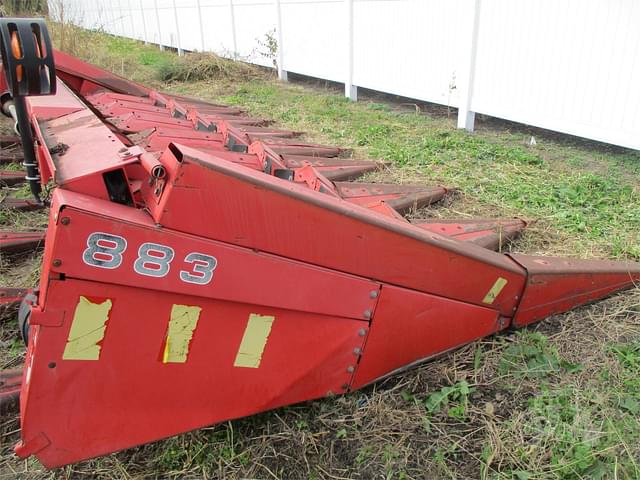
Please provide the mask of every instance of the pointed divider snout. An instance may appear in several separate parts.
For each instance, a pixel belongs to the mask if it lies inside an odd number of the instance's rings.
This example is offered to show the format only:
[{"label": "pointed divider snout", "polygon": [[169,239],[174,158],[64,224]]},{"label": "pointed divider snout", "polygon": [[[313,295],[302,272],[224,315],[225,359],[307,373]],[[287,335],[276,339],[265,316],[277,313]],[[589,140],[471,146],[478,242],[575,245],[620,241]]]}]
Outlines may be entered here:
[{"label": "pointed divider snout", "polygon": [[20,184],[25,182],[25,176],[23,172],[15,170],[0,170],[0,186],[4,185],[9,186]]},{"label": "pointed divider snout", "polygon": [[43,204],[35,202],[34,200],[11,197],[5,197],[0,200],[0,210],[11,209],[22,211],[29,211],[38,210],[44,208]]},{"label": "pointed divider snout", "polygon": [[451,190],[441,186],[429,186],[405,185],[378,183],[367,183],[335,182],[336,189],[341,197],[349,202],[370,208],[375,205],[384,202],[399,213],[405,213],[413,209],[421,208],[430,205],[439,201]]},{"label": "pointed divider snout", "polygon": [[513,254],[509,254],[510,258],[527,271],[527,280],[523,295],[513,321],[514,326],[524,326],[549,316],[567,311],[579,306],[595,302],[623,290],[640,286],[640,263],[599,260],[586,260],[551,257],[541,257]]},{"label": "pointed divider snout", "polygon": [[37,249],[44,246],[45,232],[26,232],[4,231],[0,231],[0,252],[13,254],[25,252]]},{"label": "pointed divider snout", "polygon": [[414,224],[421,228],[431,232],[450,237],[458,240],[472,243],[494,251],[499,251],[503,245],[516,239],[520,234],[531,222],[517,218],[512,219],[432,219],[423,221]]}]

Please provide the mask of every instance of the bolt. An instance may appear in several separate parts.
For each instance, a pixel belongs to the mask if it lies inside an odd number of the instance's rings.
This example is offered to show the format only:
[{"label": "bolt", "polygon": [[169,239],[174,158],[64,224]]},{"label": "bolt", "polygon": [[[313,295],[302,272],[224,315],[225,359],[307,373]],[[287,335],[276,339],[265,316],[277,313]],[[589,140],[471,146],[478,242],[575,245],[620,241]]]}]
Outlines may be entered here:
[{"label": "bolt", "polygon": [[369,295],[371,299],[374,299],[378,297],[378,291],[376,290],[372,290],[374,291],[371,291]]},{"label": "bolt", "polygon": [[366,335],[366,330],[363,328],[361,328],[360,330],[359,328],[358,335],[362,337]]},{"label": "bolt", "polygon": [[348,373],[353,373],[355,370],[354,366],[350,366],[346,368]]},{"label": "bolt", "polygon": [[67,225],[71,222],[70,221],[69,217],[63,217],[61,220],[61,224],[63,225]]},{"label": "bolt", "polygon": [[363,317],[366,319],[370,319],[372,315],[372,313],[370,309],[368,309],[363,312]]},{"label": "bolt", "polygon": [[58,267],[61,266],[62,262],[60,259],[54,259],[52,263],[54,267]]},{"label": "bolt", "polygon": [[355,355],[361,355],[362,352],[361,348],[357,347],[353,351]]},{"label": "bolt", "polygon": [[348,384],[344,384],[340,387],[344,390],[348,390],[349,386]]}]

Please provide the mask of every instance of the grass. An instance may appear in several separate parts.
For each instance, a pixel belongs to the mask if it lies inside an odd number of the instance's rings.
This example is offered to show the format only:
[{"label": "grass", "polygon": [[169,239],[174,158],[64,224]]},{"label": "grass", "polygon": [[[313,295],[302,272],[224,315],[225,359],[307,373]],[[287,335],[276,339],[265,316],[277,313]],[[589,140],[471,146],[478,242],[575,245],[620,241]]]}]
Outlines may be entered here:
[{"label": "grass", "polygon": [[[145,446],[47,473],[36,461],[18,462],[8,448],[17,439],[15,418],[1,419],[0,474],[25,477],[91,478],[395,478],[570,479],[640,479],[640,289],[544,321],[527,329],[487,338],[350,395],[301,404],[207,428]],[[524,216],[538,220],[520,240],[506,248],[520,252],[588,257],[640,259],[640,153],[480,117],[474,135],[459,131],[445,109],[363,91],[359,103],[346,101],[334,85],[306,80],[293,84],[278,83],[269,72],[210,56],[188,56],[184,58],[127,40],[57,25],[52,33],[62,48],[124,76],[172,92],[240,106],[252,115],[273,118],[281,127],[308,132],[306,140],[351,147],[355,158],[380,158],[391,163],[386,170],[371,175],[365,180],[444,184],[457,187],[462,192],[437,207],[413,213],[414,217]],[[38,258],[11,260],[0,279],[18,284],[30,284],[37,275]],[[13,325],[3,322],[0,330],[3,366],[18,364],[22,358],[15,345]],[[35,225],[31,216],[0,217],[3,225]]]}]

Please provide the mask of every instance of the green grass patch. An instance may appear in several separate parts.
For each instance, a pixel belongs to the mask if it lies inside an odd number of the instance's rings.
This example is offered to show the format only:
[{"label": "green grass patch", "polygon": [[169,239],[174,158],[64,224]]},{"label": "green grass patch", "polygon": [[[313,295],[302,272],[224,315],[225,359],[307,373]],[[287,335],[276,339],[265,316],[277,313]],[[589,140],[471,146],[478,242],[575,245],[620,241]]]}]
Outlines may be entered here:
[{"label": "green grass patch", "polygon": [[[638,169],[622,170],[614,166],[621,161],[614,153],[608,156],[600,154],[590,160],[608,171],[604,176],[600,171],[578,170],[548,159],[548,150],[511,143],[504,143],[491,137],[454,130],[449,122],[414,113],[400,112],[379,104],[352,103],[339,96],[285,85],[248,82],[238,87],[235,93],[224,98],[227,103],[248,107],[253,114],[273,117],[285,127],[304,130],[314,129],[324,141],[357,148],[368,156],[385,160],[419,173],[421,177],[459,187],[474,200],[508,214],[540,218],[581,244],[579,253],[590,251],[597,244],[610,256],[640,258],[640,192],[637,187],[640,174]],[[640,154],[628,153],[621,162],[626,165],[634,161],[640,164]]]},{"label": "green grass patch", "polygon": [[499,370],[508,377],[502,382],[519,388],[519,382],[533,379],[538,380],[535,392],[530,396],[524,409],[502,425],[498,444],[510,445],[512,449],[502,453],[502,463],[499,468],[490,464],[496,453],[494,443],[485,447],[483,453],[483,478],[576,480],[581,479],[635,479],[640,477],[638,462],[638,445],[640,435],[640,343],[620,344],[611,347],[603,346],[606,355],[601,365],[593,370],[586,383],[576,383],[574,365],[562,359],[541,334],[525,332],[504,351]]},{"label": "green grass patch", "polygon": [[556,347],[549,345],[547,337],[540,333],[525,330],[516,332],[515,341],[506,348],[500,361],[499,372],[505,375],[512,375],[519,378],[545,378],[554,374],[577,372],[583,367],[579,364],[572,363],[564,359],[559,355]]}]

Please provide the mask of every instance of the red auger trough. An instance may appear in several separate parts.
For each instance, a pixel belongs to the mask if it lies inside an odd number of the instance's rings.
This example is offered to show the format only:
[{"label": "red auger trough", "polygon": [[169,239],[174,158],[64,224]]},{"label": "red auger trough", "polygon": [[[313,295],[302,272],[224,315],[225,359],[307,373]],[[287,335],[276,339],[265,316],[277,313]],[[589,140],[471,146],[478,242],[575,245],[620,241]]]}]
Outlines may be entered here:
[{"label": "red auger trough", "polygon": [[[527,226],[519,219],[442,220],[411,224],[401,214],[440,201],[449,191],[444,187],[350,182],[382,164],[350,159],[341,148],[300,142],[295,132],[271,128],[268,120],[245,116],[241,110],[150,90],[52,49],[43,20],[2,18],[0,22],[3,70],[1,77],[2,110],[16,120],[20,138],[3,137],[2,142],[21,142],[25,156],[2,161],[23,160],[28,175],[17,179],[14,171],[1,173],[12,182],[29,181],[34,200],[3,198],[0,208],[50,209],[48,229],[41,233],[0,232],[3,253],[25,251],[45,240],[40,286],[32,290],[2,289],[0,303],[23,302],[17,316],[27,347],[24,369],[1,373],[0,398],[5,405],[19,398],[21,438],[14,451],[21,457],[35,455],[47,468],[65,465],[224,421],[295,403],[356,390],[411,365],[499,331],[528,324],[633,286],[640,278],[640,264],[526,256],[493,252]],[[48,198],[41,198],[41,184],[50,186]]]}]

